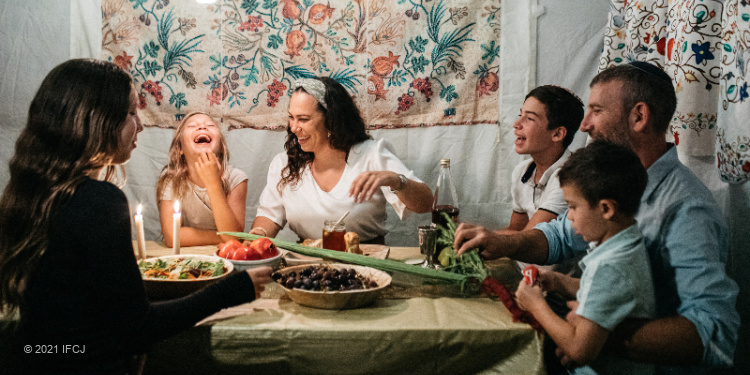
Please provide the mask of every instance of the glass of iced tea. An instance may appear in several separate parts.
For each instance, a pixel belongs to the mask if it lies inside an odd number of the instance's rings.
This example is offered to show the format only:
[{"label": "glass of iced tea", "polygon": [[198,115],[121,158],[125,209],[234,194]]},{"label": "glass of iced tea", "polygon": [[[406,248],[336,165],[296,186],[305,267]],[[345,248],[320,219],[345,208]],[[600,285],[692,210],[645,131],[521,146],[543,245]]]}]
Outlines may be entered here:
[{"label": "glass of iced tea", "polygon": [[342,222],[337,224],[337,220],[325,220],[324,223],[322,239],[323,239],[323,248],[338,251],[346,251],[346,245],[344,237],[346,232],[345,226]]}]

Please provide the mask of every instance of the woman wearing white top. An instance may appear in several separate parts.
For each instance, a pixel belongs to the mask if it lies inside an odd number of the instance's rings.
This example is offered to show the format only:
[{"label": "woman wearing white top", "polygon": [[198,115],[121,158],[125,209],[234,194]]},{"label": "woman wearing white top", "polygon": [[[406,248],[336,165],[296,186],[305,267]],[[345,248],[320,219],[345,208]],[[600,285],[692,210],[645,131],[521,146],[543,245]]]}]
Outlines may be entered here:
[{"label": "woman wearing white top", "polygon": [[347,231],[355,231],[360,237],[362,242],[383,243],[385,233],[385,201],[390,202],[402,220],[410,212],[422,213],[431,211],[432,193],[429,187],[421,181],[395,156],[389,143],[383,140],[375,141],[366,133],[364,121],[358,109],[344,87],[333,79],[320,77],[301,79],[293,84],[294,93],[290,99],[288,136],[285,145],[286,152],[276,156],[270,165],[266,186],[260,197],[260,204],[250,233],[273,237],[289,222],[290,227],[301,239],[321,237],[324,220],[338,218],[346,212],[351,211],[344,221]]}]

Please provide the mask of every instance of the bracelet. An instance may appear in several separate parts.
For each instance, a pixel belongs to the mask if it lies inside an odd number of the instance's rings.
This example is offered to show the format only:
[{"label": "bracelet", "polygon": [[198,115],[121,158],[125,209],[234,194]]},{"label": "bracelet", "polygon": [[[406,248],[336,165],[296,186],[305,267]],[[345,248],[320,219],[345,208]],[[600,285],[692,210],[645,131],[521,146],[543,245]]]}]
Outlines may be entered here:
[{"label": "bracelet", "polygon": [[259,229],[263,232],[263,236],[266,237],[268,237],[267,231],[262,227],[254,227],[256,228],[252,228],[251,231],[254,231],[255,229]]},{"label": "bracelet", "polygon": [[391,192],[395,193],[400,191],[404,189],[407,183],[407,178],[402,174],[398,174],[398,176],[400,183],[397,189],[391,189]]}]

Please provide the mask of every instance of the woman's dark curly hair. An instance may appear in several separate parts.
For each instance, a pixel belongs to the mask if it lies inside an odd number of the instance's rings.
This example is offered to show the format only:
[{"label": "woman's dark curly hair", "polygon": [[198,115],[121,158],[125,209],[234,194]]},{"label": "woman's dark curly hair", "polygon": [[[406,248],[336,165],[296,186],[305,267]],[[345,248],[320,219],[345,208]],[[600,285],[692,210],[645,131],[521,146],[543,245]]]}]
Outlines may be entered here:
[{"label": "woman's dark curly hair", "polygon": [[[326,77],[314,77],[326,86],[325,101],[327,109],[318,102],[317,109],[324,115],[324,123],[326,130],[330,132],[329,143],[333,148],[346,152],[347,157],[352,146],[372,138],[366,131],[365,124],[360,112],[353,99],[342,85],[333,79]],[[288,158],[288,164],[282,169],[281,178],[277,186],[280,193],[287,184],[295,185],[300,179],[302,171],[314,160],[314,154],[310,152],[304,152],[299,145],[297,137],[291,130],[291,126],[287,126],[287,139],[285,143],[285,148]],[[295,92],[299,91],[306,92],[302,87],[298,87]]]}]

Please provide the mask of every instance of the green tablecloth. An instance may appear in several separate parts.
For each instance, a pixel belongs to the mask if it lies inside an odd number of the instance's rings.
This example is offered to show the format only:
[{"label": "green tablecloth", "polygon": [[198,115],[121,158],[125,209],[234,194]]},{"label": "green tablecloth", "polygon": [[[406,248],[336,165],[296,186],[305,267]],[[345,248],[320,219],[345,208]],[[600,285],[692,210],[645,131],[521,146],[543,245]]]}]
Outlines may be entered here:
[{"label": "green tablecloth", "polygon": [[525,324],[513,323],[510,314],[499,302],[486,298],[419,298],[377,301],[370,307],[352,310],[332,311],[304,307],[283,299],[261,299],[251,303],[222,311],[194,328],[156,346],[148,355],[146,373],[174,372],[195,373],[245,373],[328,374],[474,374],[543,374],[542,355],[542,337]]}]

